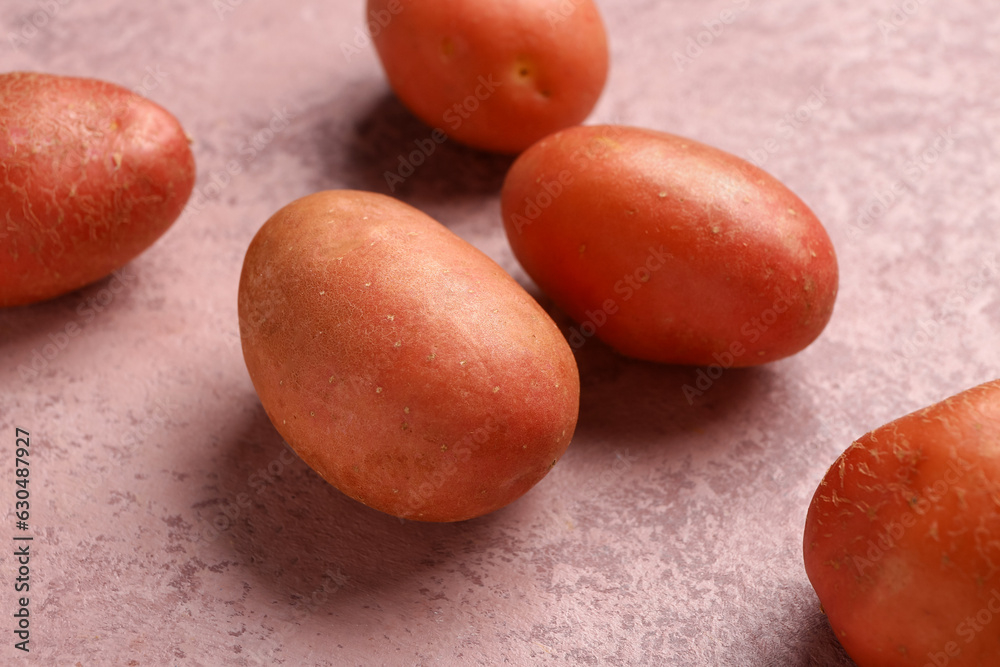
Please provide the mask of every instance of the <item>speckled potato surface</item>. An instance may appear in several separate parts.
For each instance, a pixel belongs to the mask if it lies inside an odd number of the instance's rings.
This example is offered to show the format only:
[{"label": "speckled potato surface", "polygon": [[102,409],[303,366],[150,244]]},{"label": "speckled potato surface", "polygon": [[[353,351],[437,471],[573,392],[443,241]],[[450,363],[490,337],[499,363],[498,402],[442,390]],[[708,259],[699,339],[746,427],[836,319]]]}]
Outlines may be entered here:
[{"label": "speckled potato surface", "polygon": [[278,211],[257,233],[246,254],[238,292],[244,359],[260,400],[278,431],[306,462],[342,492],[374,508],[399,517],[428,521],[457,521],[499,509],[525,493],[547,473],[565,451],[575,429],[579,400],[579,379],[573,355],[557,327],[539,305],[492,260],[420,211],[387,196],[355,191],[326,191],[307,196]]},{"label": "speckled potato surface", "polygon": [[626,355],[657,362],[734,367],[761,364],[794,354],[816,339],[831,317],[838,287],[838,270],[834,248],[823,226],[805,203],[774,177],[729,153],[682,137],[646,129],[620,126],[588,126],[566,129],[542,140],[519,156],[506,177],[502,193],[503,222],[515,256],[539,287],[580,324],[568,334],[575,348],[594,335]]},{"label": "speckled potato surface", "polygon": [[0,73],[0,307],[27,304],[58,296],[104,277],[133,259],[164,233],[182,212],[194,185],[195,165],[186,135],[177,120],[162,107],[120,86],[97,80],[28,72]]},{"label": "speckled potato surface", "polygon": [[923,667],[928,664],[955,667],[986,667],[1000,664],[1000,402],[1000,379],[970,389],[876,429],[855,441],[826,473],[810,504],[804,535],[804,568],[840,641],[860,667]]},{"label": "speckled potato surface", "polygon": [[374,42],[392,88],[404,104],[424,122],[460,142],[479,149],[516,154],[548,134],[584,121],[602,93],[608,72],[608,45],[603,23],[593,0],[506,0],[502,2],[485,2],[478,0],[368,0],[368,19]]}]

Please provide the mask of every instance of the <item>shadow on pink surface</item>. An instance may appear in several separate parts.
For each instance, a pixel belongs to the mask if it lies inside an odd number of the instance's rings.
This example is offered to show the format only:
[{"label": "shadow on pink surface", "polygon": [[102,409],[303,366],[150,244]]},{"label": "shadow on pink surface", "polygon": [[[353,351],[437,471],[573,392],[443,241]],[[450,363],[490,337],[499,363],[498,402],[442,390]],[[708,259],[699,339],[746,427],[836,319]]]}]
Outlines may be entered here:
[{"label": "shadow on pink surface", "polygon": [[324,183],[319,187],[349,187],[393,196],[422,209],[445,202],[453,203],[464,198],[474,200],[498,194],[514,157],[489,153],[465,147],[433,128],[424,124],[409,112],[391,92],[385,92],[373,100],[352,120],[352,131],[345,137],[331,109],[339,107],[336,99],[311,110],[312,117],[301,140],[314,143],[324,163],[320,172],[340,180]]},{"label": "shadow on pink surface", "polygon": [[104,320],[111,320],[117,312],[126,312],[135,307],[135,287],[143,281],[139,272],[131,263],[112,274],[73,292],[39,303],[0,309],[0,355],[11,354],[11,364],[21,381],[29,381],[43,374],[53,372],[50,368],[88,329]]},{"label": "shadow on pink surface", "polygon": [[[430,578],[437,567],[446,567],[452,555],[484,548],[498,538],[492,528],[503,511],[453,525],[403,521],[370,508],[339,492],[299,459],[281,438],[258,403],[247,412],[247,422],[220,445],[220,454],[215,460],[214,483],[203,488],[202,499],[192,505],[199,517],[193,528],[197,540],[208,548],[230,550],[259,586],[266,587],[277,600],[294,606],[300,598],[309,599],[313,590],[323,587],[328,595],[314,612],[323,613],[343,602],[401,585],[410,578]],[[247,396],[247,403],[256,403],[256,396]]]}]

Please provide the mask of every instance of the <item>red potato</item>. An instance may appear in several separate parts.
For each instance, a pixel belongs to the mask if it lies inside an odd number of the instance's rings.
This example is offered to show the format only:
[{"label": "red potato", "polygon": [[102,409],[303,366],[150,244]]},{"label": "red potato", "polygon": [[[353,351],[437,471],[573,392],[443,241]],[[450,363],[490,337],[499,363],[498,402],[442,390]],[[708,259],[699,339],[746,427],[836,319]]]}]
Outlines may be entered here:
[{"label": "red potato", "polygon": [[971,389],[874,430],[856,441],[827,472],[810,505],[805,527],[804,556],[807,574],[841,643],[860,667],[992,667],[1000,664],[1000,379]]},{"label": "red potato", "polygon": [[186,135],[176,119],[163,108],[117,85],[96,80],[35,73],[18,72],[0,75],[0,220],[4,226],[0,235],[0,307],[27,304],[62,295],[108,275],[137,256],[165,232],[182,211],[194,185],[195,165]]},{"label": "red potato", "polygon": [[504,226],[515,255],[538,286],[581,325],[570,332],[570,344],[579,348],[593,334],[627,356],[659,362],[702,365],[747,366],[773,361],[802,350],[820,334],[831,316],[839,282],[835,252],[826,231],[807,206],[775,178],[735,156],[688,139],[644,129],[614,126],[573,127],[542,140],[518,157],[505,179],[501,198]]},{"label": "red potato", "polygon": [[558,329],[542,308],[492,260],[416,209],[386,196],[356,191],[325,191],[301,199],[280,210],[260,229],[247,251],[238,292],[244,358],[256,391],[274,426],[307,464],[344,493],[376,509],[403,518],[427,521],[458,521],[491,512],[515,500],[537,483],[563,454],[574,432],[579,405],[579,379],[574,357]]},{"label": "red potato", "polygon": [[460,142],[476,148],[515,155],[548,134],[584,121],[603,91],[608,69],[608,46],[604,27],[593,0],[512,0],[501,2],[483,2],[479,0],[368,0],[369,28],[391,86],[401,100],[419,119]]}]

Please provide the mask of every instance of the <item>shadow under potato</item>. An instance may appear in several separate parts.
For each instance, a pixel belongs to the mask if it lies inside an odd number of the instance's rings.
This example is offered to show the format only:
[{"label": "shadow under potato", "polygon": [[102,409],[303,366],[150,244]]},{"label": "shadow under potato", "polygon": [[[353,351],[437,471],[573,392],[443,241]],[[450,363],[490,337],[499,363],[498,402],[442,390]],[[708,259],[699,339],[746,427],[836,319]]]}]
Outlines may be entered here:
[{"label": "shadow under potato", "polygon": [[222,443],[220,454],[215,460],[217,484],[211,496],[194,503],[201,520],[192,527],[204,542],[214,543],[217,550],[231,548],[255,584],[265,587],[290,613],[304,605],[310,616],[325,616],[351,601],[385,587],[404,586],[409,579],[429,577],[436,568],[446,565],[456,554],[488,548],[487,534],[498,513],[458,523],[428,523],[404,521],[367,507],[338,491],[296,456],[273,427],[255,395],[247,394],[248,418]]},{"label": "shadow under potato", "polygon": [[33,346],[16,361],[15,367],[24,366],[36,371],[53,361],[86,330],[115,311],[127,310],[133,305],[135,288],[141,281],[140,271],[131,262],[123,268],[94,282],[68,293],[37,303],[0,309],[0,350],[22,344]]},{"label": "shadow under potato", "polygon": [[[311,130],[315,135],[312,139],[324,162],[323,173],[336,175],[348,187],[393,196],[422,209],[424,203],[438,204],[447,200],[497,194],[514,157],[479,151],[462,145],[423,123],[410,113],[391,92],[383,90],[353,120],[352,131],[345,136],[334,115],[335,100],[318,108],[319,116]],[[449,129],[443,121],[440,129]]]},{"label": "shadow under potato", "polygon": [[721,421],[738,409],[766,394],[766,387],[774,378],[774,372],[766,366],[722,369],[665,364],[639,360],[622,355],[595,337],[581,339],[571,331],[579,331],[579,326],[568,316],[549,304],[542,303],[573,346],[581,380],[580,415],[572,447],[595,446],[608,441],[628,441],[639,447],[649,447],[669,436],[700,429],[708,424]]},{"label": "shadow under potato", "polygon": [[[806,667],[857,667],[856,663],[851,659],[838,640],[825,615],[818,608],[815,612],[791,613],[787,621],[790,649],[766,664],[802,666]],[[812,598],[813,594],[811,587],[806,595]],[[761,635],[767,630],[762,628]]]}]

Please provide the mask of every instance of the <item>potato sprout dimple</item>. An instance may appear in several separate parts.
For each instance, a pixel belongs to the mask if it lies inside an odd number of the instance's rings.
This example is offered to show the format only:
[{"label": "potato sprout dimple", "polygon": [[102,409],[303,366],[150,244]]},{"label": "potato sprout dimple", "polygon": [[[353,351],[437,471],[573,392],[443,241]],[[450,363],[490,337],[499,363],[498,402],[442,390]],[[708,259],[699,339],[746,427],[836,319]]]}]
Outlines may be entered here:
[{"label": "potato sprout dimple", "polygon": [[[554,131],[583,122],[596,103],[606,82],[609,54],[606,34],[594,0],[575,0],[563,3],[570,11],[554,10],[551,0],[523,0],[516,3],[485,3],[480,0],[456,0],[446,3],[412,3],[372,37],[391,86],[402,102],[418,117],[447,136],[478,149],[516,154]],[[368,12],[386,12],[391,0],[368,0]],[[553,95],[553,91],[572,87],[572,94]]]},{"label": "potato sprout dimple", "polygon": [[545,87],[537,87],[538,79],[536,72],[536,68],[529,62],[527,58],[523,57],[518,59],[514,66],[514,80],[523,85],[532,85],[536,86],[538,95],[544,98],[551,98],[551,91]]}]

